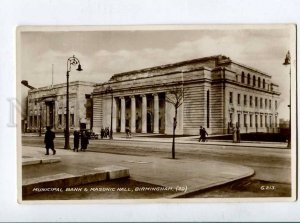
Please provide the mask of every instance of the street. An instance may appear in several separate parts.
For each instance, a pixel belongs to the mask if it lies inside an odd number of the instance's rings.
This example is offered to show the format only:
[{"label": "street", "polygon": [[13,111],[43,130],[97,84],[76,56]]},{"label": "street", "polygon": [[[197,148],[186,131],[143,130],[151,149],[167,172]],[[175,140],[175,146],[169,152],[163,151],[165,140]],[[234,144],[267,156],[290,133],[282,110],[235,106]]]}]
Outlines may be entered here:
[{"label": "street", "polygon": [[[221,186],[189,195],[189,197],[279,197],[287,197],[291,195],[291,151],[287,149],[269,148],[262,148],[239,146],[209,145],[205,145],[205,143],[176,143],[176,159],[197,160],[208,160],[225,162],[247,166],[255,169],[255,175],[250,178],[231,183],[231,184]],[[116,154],[123,155],[145,156],[171,158],[171,144],[166,142],[156,142],[121,140],[91,140],[87,152]],[[24,146],[43,146],[43,137],[30,137],[26,136],[21,139]],[[63,148],[64,142],[64,138],[56,138],[55,141],[56,148]],[[57,153],[59,154],[59,149]]]}]

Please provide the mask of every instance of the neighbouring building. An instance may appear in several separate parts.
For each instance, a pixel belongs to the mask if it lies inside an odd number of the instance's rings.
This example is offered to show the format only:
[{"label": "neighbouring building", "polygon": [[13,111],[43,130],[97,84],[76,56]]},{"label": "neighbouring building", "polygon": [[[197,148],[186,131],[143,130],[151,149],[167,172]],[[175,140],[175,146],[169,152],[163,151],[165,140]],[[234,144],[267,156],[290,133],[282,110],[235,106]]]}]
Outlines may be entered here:
[{"label": "neighbouring building", "polygon": [[[43,132],[46,126],[51,126],[55,132],[63,132],[66,121],[66,83],[29,90],[28,93],[28,102],[27,125],[27,132],[37,132],[41,129]],[[69,115],[70,130],[79,128],[88,129],[92,129],[92,101],[91,94],[93,90],[93,83],[80,81],[69,82]]]},{"label": "neighbouring building", "polygon": [[279,96],[278,85],[272,83],[270,75],[251,67],[238,63],[223,55],[217,55],[155,67],[114,74],[108,82],[95,85],[93,93],[93,130],[99,133],[101,128],[112,127],[114,132],[125,132],[126,127],[130,128],[131,132],[172,134],[174,107],[166,99],[169,95],[170,90],[175,86],[180,86],[185,92],[183,102],[178,111],[176,134],[199,134],[199,127],[204,126],[209,134],[224,134],[229,133],[233,126],[239,126],[241,133],[252,132],[278,132],[278,116]]}]

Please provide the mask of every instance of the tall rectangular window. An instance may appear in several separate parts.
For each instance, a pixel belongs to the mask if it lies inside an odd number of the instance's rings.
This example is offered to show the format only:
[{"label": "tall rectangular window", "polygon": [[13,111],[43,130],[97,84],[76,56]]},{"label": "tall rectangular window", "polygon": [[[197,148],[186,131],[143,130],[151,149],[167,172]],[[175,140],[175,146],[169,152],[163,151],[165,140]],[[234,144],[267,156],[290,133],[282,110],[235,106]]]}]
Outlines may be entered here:
[{"label": "tall rectangular window", "polygon": [[209,120],[210,114],[210,99],[209,90],[207,90],[207,128],[209,128],[209,126],[210,118]]},{"label": "tall rectangular window", "polygon": [[277,100],[275,100],[275,109],[279,108],[278,107]]},{"label": "tall rectangular window", "polygon": [[258,117],[259,116],[255,115],[255,127],[258,127]]},{"label": "tall rectangular window", "polygon": [[59,114],[58,119],[59,125],[62,125],[62,114]]},{"label": "tall rectangular window", "polygon": [[275,116],[275,127],[277,127],[277,123],[278,119],[277,121],[277,116]]},{"label": "tall rectangular window", "polygon": [[244,114],[244,127],[247,127],[247,114]]},{"label": "tall rectangular window", "polygon": [[244,95],[244,106],[247,106],[247,95]]},{"label": "tall rectangular window", "polygon": [[29,123],[30,127],[33,127],[33,120],[32,116],[29,116]]},{"label": "tall rectangular window", "polygon": [[260,127],[263,127],[263,115],[260,115]]},{"label": "tall rectangular window", "polygon": [[34,116],[34,127],[35,127],[39,126],[37,124],[37,116]]},{"label": "tall rectangular window", "polygon": [[229,92],[229,103],[233,103],[233,92]]},{"label": "tall rectangular window", "polygon": [[269,124],[271,128],[272,126],[272,116],[269,116]]},{"label": "tall rectangular window", "polygon": [[73,126],[74,126],[74,114],[71,114],[70,117],[70,125]]},{"label": "tall rectangular window", "polygon": [[255,97],[255,107],[258,107],[258,99],[259,98]]},{"label": "tall rectangular window", "polygon": [[249,101],[250,99],[250,106],[251,108],[253,104],[252,97],[251,95]]},{"label": "tall rectangular window", "polygon": [[254,115],[250,114],[250,127],[252,127],[252,116]]},{"label": "tall rectangular window", "polygon": [[240,114],[238,114],[238,127],[240,127]]},{"label": "tall rectangular window", "polygon": [[265,108],[267,108],[267,99],[265,99]]},{"label": "tall rectangular window", "polygon": [[267,115],[265,115],[265,127],[268,127]]},{"label": "tall rectangular window", "polygon": [[273,108],[272,107],[272,104],[270,99],[269,101],[269,109]]},{"label": "tall rectangular window", "polygon": [[240,94],[238,94],[237,97],[237,102],[239,106],[240,104]]}]

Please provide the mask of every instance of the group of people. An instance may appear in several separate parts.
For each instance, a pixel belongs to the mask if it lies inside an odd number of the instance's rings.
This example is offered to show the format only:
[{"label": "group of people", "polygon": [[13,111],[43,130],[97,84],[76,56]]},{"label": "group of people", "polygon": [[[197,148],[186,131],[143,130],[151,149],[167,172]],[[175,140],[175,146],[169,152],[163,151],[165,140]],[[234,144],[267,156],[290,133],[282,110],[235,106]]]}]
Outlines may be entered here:
[{"label": "group of people", "polygon": [[201,125],[199,131],[200,139],[199,137],[199,142],[206,142],[207,140],[206,136],[208,136],[208,134],[205,129],[205,127],[204,129]]},{"label": "group of people", "polygon": [[[74,151],[78,152],[79,146],[80,143],[81,145],[80,151],[81,149],[81,151],[85,151],[86,150],[89,143],[88,134],[87,136],[87,131],[84,130],[80,131],[75,130],[73,134],[74,136],[74,146],[73,151],[76,152]],[[80,142],[81,140],[81,144]]]},{"label": "group of people", "polygon": [[[239,126],[235,127],[233,126],[231,130],[232,130],[232,138],[234,143],[240,143],[241,139],[240,133],[240,129]],[[206,142],[207,140],[206,136],[208,136],[208,134],[205,129],[201,125],[199,131],[200,139],[199,137],[199,142]]]},{"label": "group of people", "polygon": [[233,142],[236,143],[240,143],[240,138],[241,140],[240,133],[240,128],[238,126],[236,127],[233,126],[232,129]]},{"label": "group of people", "polygon": [[104,128],[106,129],[102,128],[101,129],[101,133],[100,131],[101,139],[105,138],[109,138],[110,136],[110,132],[109,127]]},{"label": "group of people", "polygon": [[[86,150],[89,143],[88,134],[86,130],[83,130],[79,131],[75,130],[73,134],[74,136],[74,142],[73,140],[74,146],[73,151],[76,152],[74,151],[78,152],[79,147],[79,143],[81,145],[80,149],[81,151],[85,151]],[[44,139],[45,149],[46,147],[46,154],[44,155],[49,155],[49,150],[51,149],[54,156],[56,153],[56,149],[55,151],[54,144],[55,134],[52,130],[51,132],[51,127],[47,126],[49,127],[46,127],[46,131]],[[65,133],[66,135],[66,132]]]}]

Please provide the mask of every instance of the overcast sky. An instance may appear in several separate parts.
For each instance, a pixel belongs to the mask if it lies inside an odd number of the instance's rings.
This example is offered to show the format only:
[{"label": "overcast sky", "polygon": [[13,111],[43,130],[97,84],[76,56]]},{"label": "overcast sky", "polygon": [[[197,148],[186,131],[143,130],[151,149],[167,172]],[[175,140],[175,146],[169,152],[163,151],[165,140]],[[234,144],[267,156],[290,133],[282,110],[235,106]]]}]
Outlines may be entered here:
[{"label": "overcast sky", "polygon": [[[77,72],[73,66],[70,76],[70,81],[78,80],[91,81],[96,83],[106,81],[115,73],[122,72],[186,60],[221,54],[227,56],[236,61],[253,67],[270,74],[274,83],[279,84],[282,95],[279,109],[280,117],[288,118],[289,90],[289,68],[282,65],[288,49],[293,51],[294,44],[293,39],[295,35],[291,26],[274,26],[270,28],[256,26],[255,28],[219,27],[212,28],[208,26],[197,30],[166,30],[106,31],[30,32],[23,32],[21,36],[21,79],[28,80],[29,84],[35,87],[51,85],[52,77],[52,63],[54,67],[54,84],[66,82],[66,62],[70,56],[74,55],[81,61],[83,72]],[[22,92],[26,93],[26,88],[22,86]]]}]

